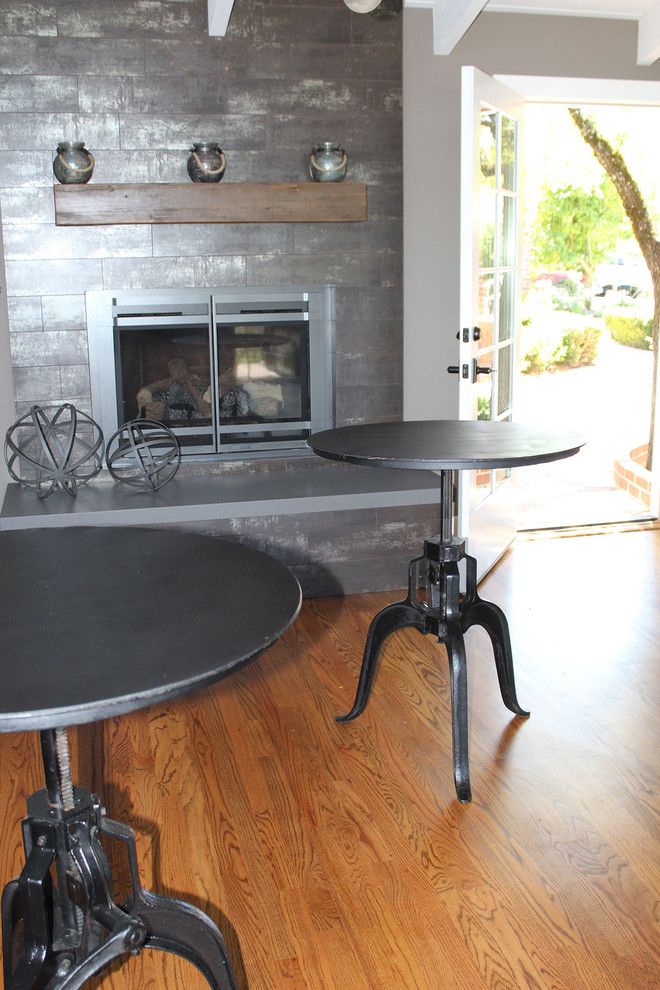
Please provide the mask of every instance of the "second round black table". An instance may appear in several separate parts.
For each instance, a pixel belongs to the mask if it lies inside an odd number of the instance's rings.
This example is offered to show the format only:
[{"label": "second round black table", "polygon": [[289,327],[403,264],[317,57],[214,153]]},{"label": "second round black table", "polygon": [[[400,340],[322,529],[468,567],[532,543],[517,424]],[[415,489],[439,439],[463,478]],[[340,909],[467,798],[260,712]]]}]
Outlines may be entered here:
[{"label": "second round black table", "polygon": [[[464,803],[471,800],[468,752],[468,716],[467,671],[464,634],[472,625],[482,625],[491,640],[502,698],[506,707],[517,716],[529,716],[517,700],[510,636],[506,618],[499,606],[481,599],[477,592],[477,560],[465,553],[465,541],[453,533],[453,471],[506,468],[537,464],[568,457],[578,452],[585,441],[579,434],[564,430],[542,430],[517,423],[449,420],[370,424],[343,427],[314,434],[307,441],[317,454],[330,459],[377,467],[433,470],[440,473],[441,503],[440,535],[425,541],[422,555],[409,563],[408,598],[388,606],[375,616],[369,630],[354,704],[350,712],[337,721],[350,721],[364,712],[374,681],[383,643],[393,631],[407,627],[434,634],[447,648],[450,673],[454,780],[458,799]],[[459,562],[466,560],[466,589],[461,594]]]},{"label": "second round black table", "polygon": [[[1,903],[5,990],[76,990],[115,959],[143,947],[158,948],[183,956],[200,969],[213,990],[237,990],[221,933],[210,919],[193,905],[144,890],[139,882],[133,830],[108,818],[98,796],[72,784],[65,726],[113,717],[199,689],[231,673],[270,646],[296,618],[302,601],[299,584],[286,568],[267,555],[233,542],[164,530],[112,527],[48,529],[0,533],[0,731],[40,730],[46,787],[28,798],[28,815],[23,824],[26,863],[19,877],[6,885]],[[119,905],[113,899],[111,874],[100,836],[123,843],[128,852],[133,893]]]}]

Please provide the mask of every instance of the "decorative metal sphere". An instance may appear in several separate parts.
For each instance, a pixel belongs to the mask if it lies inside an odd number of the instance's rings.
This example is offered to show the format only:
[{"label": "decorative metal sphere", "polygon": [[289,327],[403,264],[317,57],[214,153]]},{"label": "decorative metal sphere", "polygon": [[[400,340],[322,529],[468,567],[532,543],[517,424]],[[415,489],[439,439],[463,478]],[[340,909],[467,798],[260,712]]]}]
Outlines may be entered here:
[{"label": "decorative metal sphere", "polygon": [[109,472],[118,483],[124,484],[138,492],[147,493],[160,489],[171,480],[179,469],[181,458],[180,446],[176,436],[169,428],[159,421],[143,419],[136,419],[123,424],[107,443],[106,461]]},{"label": "decorative metal sphere", "polygon": [[16,421],[7,432],[4,452],[9,475],[23,486],[35,488],[39,498],[45,498],[58,489],[76,497],[78,485],[86,483],[99,473],[103,464],[104,442],[102,430],[93,419],[69,402],[60,405],[32,406],[30,411]]}]

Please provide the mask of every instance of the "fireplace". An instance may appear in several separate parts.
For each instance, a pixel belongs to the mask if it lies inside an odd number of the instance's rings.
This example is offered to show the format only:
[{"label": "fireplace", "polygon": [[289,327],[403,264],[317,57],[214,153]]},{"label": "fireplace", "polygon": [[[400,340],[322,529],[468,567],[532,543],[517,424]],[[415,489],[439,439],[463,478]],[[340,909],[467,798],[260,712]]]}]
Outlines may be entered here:
[{"label": "fireplace", "polygon": [[183,455],[234,455],[241,452],[274,452],[304,447],[310,433],[332,426],[334,297],[333,286],[269,288],[233,288],[102,291],[86,292],[86,299],[93,414],[108,438],[123,422],[140,417],[164,422],[178,437]]}]

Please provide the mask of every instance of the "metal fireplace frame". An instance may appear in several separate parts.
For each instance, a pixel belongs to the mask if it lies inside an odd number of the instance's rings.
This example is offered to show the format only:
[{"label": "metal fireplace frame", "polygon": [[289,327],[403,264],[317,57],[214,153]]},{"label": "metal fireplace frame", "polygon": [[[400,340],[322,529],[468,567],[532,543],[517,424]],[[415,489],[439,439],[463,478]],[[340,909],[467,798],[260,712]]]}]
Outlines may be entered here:
[{"label": "metal fireplace frame", "polygon": [[[299,429],[311,434],[333,426],[335,306],[333,285],[300,286],[290,285],[273,288],[249,287],[170,288],[157,290],[98,290],[85,292],[90,369],[92,412],[107,438],[120,427],[117,366],[119,359],[117,332],[124,320],[144,320],[146,325],[157,325],[159,320],[176,318],[199,325],[208,319],[213,412],[209,443],[181,448],[184,457],[211,456],[220,458],[249,453],[265,456],[307,447],[306,439],[277,438],[277,434]],[[217,323],[280,323],[285,321],[308,324],[309,362],[310,418],[302,421],[232,425],[220,420],[217,398],[218,336]],[[256,443],[222,443],[219,435],[255,431],[272,433],[273,440]],[[174,431],[185,435],[184,427]]]}]

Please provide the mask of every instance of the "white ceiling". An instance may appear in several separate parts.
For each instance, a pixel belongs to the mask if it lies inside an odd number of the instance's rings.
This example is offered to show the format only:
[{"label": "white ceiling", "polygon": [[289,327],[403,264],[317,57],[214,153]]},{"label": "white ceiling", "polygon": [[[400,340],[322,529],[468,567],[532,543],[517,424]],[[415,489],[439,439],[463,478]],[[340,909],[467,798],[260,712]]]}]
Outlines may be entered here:
[{"label": "white ceiling", "polygon": [[482,9],[499,12],[628,19],[638,21],[638,54],[637,61],[639,65],[650,65],[660,57],[660,0],[404,0],[404,6],[428,8],[433,9],[434,39],[434,53],[440,55],[445,55],[450,53]]},{"label": "white ceiling", "polygon": [[[638,20],[638,65],[650,65],[660,57],[660,0],[404,0],[404,6],[428,8],[433,9],[434,43],[434,53],[440,55],[449,54],[482,10],[552,15],[585,16]],[[235,0],[208,0],[209,35],[224,36]]]},{"label": "white ceiling", "polygon": [[503,12],[549,14],[576,16],[586,16],[637,20],[654,6],[655,0],[489,0],[485,9]]}]

